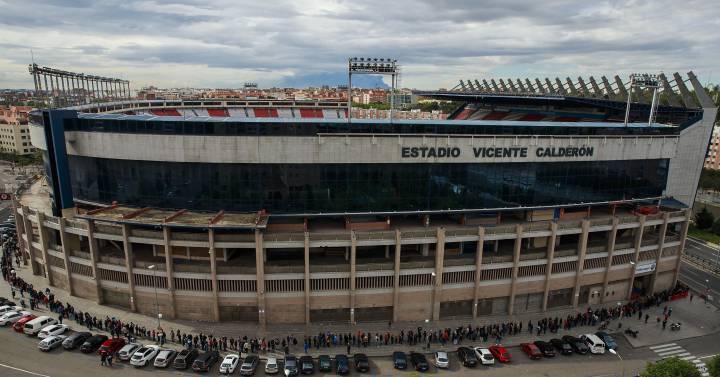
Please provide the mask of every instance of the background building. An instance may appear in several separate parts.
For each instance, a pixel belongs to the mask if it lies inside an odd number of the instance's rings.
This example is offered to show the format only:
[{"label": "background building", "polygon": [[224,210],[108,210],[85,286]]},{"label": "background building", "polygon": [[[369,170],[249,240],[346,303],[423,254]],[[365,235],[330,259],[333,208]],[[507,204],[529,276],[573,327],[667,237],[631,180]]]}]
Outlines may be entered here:
[{"label": "background building", "polygon": [[30,140],[30,136],[28,126],[28,115],[32,108],[28,106],[14,106],[4,107],[0,106],[0,151],[7,153],[21,155],[26,155],[34,153],[36,149],[33,146]]}]

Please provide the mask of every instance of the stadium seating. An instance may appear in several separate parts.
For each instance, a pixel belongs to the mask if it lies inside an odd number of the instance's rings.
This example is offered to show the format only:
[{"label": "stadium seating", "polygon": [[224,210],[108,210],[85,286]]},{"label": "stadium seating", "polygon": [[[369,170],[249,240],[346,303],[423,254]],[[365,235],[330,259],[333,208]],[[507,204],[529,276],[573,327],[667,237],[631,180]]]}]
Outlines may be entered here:
[{"label": "stadium seating", "polygon": [[227,109],[207,109],[209,116],[214,117],[229,117],[230,115]]},{"label": "stadium seating", "polygon": [[321,109],[306,108],[302,108],[298,110],[301,118],[323,118],[323,113]]},{"label": "stadium seating", "polygon": [[481,119],[486,120],[501,120],[505,118],[509,113],[507,112],[493,111]]},{"label": "stadium seating", "polygon": [[524,121],[539,121],[545,118],[545,115],[543,114],[525,114],[519,119],[517,120]]},{"label": "stadium seating", "polygon": [[335,119],[340,118],[339,111],[336,109],[324,109],[322,110],[323,114],[323,117],[327,119]]},{"label": "stadium seating", "polygon": [[560,116],[553,119],[554,122],[578,122],[580,119],[576,117],[562,116]]},{"label": "stadium seating", "polygon": [[277,109],[278,113],[278,116],[281,118],[293,118],[293,112],[291,108],[279,108]]},{"label": "stadium seating", "polygon": [[210,116],[207,110],[203,108],[195,108],[197,109],[193,109],[193,111],[195,114],[195,116],[204,117],[208,117]]},{"label": "stadium seating", "polygon": [[152,115],[161,116],[182,116],[182,114],[176,109],[151,109],[150,112]]},{"label": "stadium seating", "polygon": [[228,111],[230,116],[233,117],[247,118],[248,116],[245,108],[229,108]]},{"label": "stadium seating", "polygon": [[259,118],[276,118],[278,117],[278,113],[277,109],[273,108],[254,108],[252,109],[251,109],[253,116]]},{"label": "stadium seating", "polygon": [[470,116],[475,110],[475,109],[470,108],[466,108],[464,109],[454,117],[454,120],[467,120]]}]

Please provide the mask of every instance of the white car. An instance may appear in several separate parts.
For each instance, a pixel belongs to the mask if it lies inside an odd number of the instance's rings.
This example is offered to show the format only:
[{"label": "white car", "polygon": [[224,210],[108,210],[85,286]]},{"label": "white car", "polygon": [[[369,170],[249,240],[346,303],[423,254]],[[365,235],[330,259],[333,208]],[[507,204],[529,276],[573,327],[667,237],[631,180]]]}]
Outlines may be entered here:
[{"label": "white car", "polygon": [[5,326],[13,324],[19,320],[21,318],[26,315],[30,315],[31,313],[27,311],[10,311],[0,316],[0,326]]},{"label": "white car", "polygon": [[494,365],[495,361],[494,357],[488,348],[479,347],[475,347],[474,350],[476,355],[478,359],[481,363],[483,365]]},{"label": "white car", "polygon": [[52,335],[58,335],[62,334],[68,330],[68,326],[64,324],[54,324],[56,325],[51,325],[44,328],[39,332],[38,337],[38,338],[42,339]]},{"label": "white car", "polygon": [[438,368],[442,368],[444,369],[449,367],[449,359],[447,353],[443,351],[438,351],[434,353],[435,365]]},{"label": "white car", "polygon": [[134,353],[130,359],[130,364],[136,367],[142,367],[146,365],[150,361],[154,359],[157,354],[159,350],[159,346],[153,345],[149,345],[140,348]]},{"label": "white car", "polygon": [[592,354],[604,354],[606,349],[605,344],[600,338],[593,334],[585,334],[580,337],[583,341],[585,341],[589,348]]},{"label": "white car", "polygon": [[118,358],[123,361],[128,361],[136,351],[142,347],[143,347],[143,345],[139,343],[129,343],[124,346],[118,351]]},{"label": "white car", "polygon": [[61,345],[66,338],[66,336],[62,335],[51,335],[46,337],[38,343],[38,348],[42,351],[49,351]]},{"label": "white car", "polygon": [[164,368],[168,367],[173,360],[177,353],[176,351],[168,349],[160,349],[155,358],[153,365],[159,368]]},{"label": "white car", "polygon": [[275,374],[279,372],[279,368],[277,359],[276,357],[268,356],[266,362],[265,369],[265,373],[268,374]]},{"label": "white car", "polygon": [[0,306],[0,315],[2,315],[8,312],[14,311],[18,311],[22,310],[22,308],[18,306],[3,305],[5,306]]},{"label": "white car", "polygon": [[219,373],[224,374],[233,374],[238,365],[240,359],[239,359],[238,355],[231,355],[226,356],[223,360],[219,368]]}]

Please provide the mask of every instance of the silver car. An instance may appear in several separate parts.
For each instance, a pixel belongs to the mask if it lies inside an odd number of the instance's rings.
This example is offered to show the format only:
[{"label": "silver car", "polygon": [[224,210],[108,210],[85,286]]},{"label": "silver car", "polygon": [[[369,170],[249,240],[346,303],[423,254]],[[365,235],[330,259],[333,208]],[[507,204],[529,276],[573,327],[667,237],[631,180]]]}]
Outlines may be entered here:
[{"label": "silver car", "polygon": [[144,345],[137,343],[129,343],[124,346],[118,351],[118,358],[123,361],[128,361],[136,351],[142,347]]},{"label": "silver car", "polygon": [[38,348],[42,351],[49,351],[61,345],[66,338],[66,336],[62,335],[51,335],[44,338],[38,344]]},{"label": "silver car", "polygon": [[168,349],[161,349],[158,353],[154,361],[153,365],[158,368],[165,368],[169,366],[173,361],[177,353],[176,351]]}]

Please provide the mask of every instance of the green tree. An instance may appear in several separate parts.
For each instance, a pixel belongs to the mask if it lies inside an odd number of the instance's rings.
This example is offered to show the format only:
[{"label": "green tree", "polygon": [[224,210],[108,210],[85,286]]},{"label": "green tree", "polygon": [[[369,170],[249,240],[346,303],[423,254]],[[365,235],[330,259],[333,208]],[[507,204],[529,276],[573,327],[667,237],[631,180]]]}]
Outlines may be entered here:
[{"label": "green tree", "polygon": [[717,234],[715,235],[720,235],[720,218],[714,221],[711,228],[712,233]]},{"label": "green tree", "polygon": [[706,364],[708,371],[711,377],[720,377],[720,355],[717,355],[711,359]]},{"label": "green tree", "polygon": [[701,211],[696,214],[695,219],[695,224],[698,229],[707,229],[714,225],[715,220],[714,216],[704,207]]},{"label": "green tree", "polygon": [[645,371],[641,375],[641,377],[703,377],[694,364],[686,360],[682,360],[676,357],[671,357],[673,358],[664,359],[654,363],[648,363]]}]

